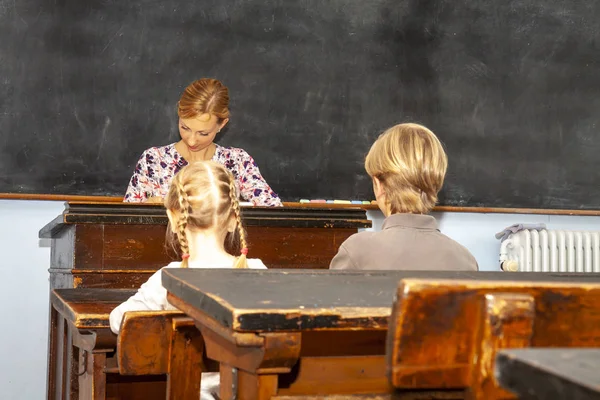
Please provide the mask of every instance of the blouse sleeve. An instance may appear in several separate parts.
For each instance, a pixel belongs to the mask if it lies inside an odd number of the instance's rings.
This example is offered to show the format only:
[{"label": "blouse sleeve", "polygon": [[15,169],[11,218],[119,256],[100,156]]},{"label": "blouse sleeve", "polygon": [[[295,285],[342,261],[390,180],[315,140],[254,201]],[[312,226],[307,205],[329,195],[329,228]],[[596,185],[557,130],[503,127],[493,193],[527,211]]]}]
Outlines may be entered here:
[{"label": "blouse sleeve", "polygon": [[126,301],[118,306],[111,312],[109,317],[110,327],[114,334],[118,334],[120,329],[121,324],[125,312],[130,311],[136,311],[165,310],[168,304],[167,297],[167,291],[162,285],[162,268],[152,275],[140,288],[135,295],[131,297]]},{"label": "blouse sleeve", "polygon": [[123,202],[145,202],[150,197],[152,197],[153,187],[153,181],[148,164],[148,158],[152,156],[147,149],[142,154],[136,165],[134,172],[131,178]]},{"label": "blouse sleeve", "polygon": [[280,198],[271,188],[263,178],[257,165],[253,158],[247,152],[242,151],[240,155],[240,162],[238,166],[238,180],[241,196],[244,200],[252,202],[255,206],[282,206]]}]

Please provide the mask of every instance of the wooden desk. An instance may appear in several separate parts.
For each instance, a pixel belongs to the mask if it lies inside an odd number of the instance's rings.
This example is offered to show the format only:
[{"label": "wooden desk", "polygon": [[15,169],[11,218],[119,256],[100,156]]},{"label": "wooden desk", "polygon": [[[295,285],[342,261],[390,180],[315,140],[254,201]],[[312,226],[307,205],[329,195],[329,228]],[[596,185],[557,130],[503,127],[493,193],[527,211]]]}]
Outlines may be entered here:
[{"label": "wooden desk", "polygon": [[389,388],[385,374],[384,356],[387,321],[397,284],[396,274],[381,272],[370,274],[342,271],[258,270],[195,270],[174,269],[163,272],[163,285],[167,288],[169,301],[196,321],[205,341],[207,356],[221,363],[221,399],[230,399],[235,393],[238,399],[266,399],[276,396],[364,393],[389,393]]},{"label": "wooden desk", "polygon": [[505,388],[518,395],[520,399],[527,400],[600,400],[600,349],[537,348],[531,349],[505,350],[498,353],[496,360],[496,380]]},{"label": "wooden desk", "polygon": [[[51,320],[49,348],[48,383],[48,399],[62,399],[69,398],[74,400],[79,398],[79,389],[81,385],[83,392],[94,380],[94,362],[104,366],[106,362],[106,354],[115,350],[117,338],[110,330],[108,317],[111,311],[118,305],[134,294],[134,290],[92,290],[83,291],[65,290],[52,291],[50,296],[51,306]],[[89,354],[79,350],[83,348],[87,350]]]},{"label": "wooden desk", "polygon": [[[115,203],[67,202],[63,213],[40,230],[39,237],[52,239],[50,275],[50,288],[94,287],[99,288],[138,288],[153,273],[177,257],[174,252],[169,253],[165,246],[165,234],[168,221],[164,207],[160,205]],[[247,230],[249,239],[250,257],[259,258],[270,268],[309,268],[326,269],[342,242],[361,228],[371,227],[371,222],[366,219],[366,211],[359,208],[332,208],[242,207],[242,218]]]},{"label": "wooden desk", "polygon": [[[394,348],[387,351],[388,365],[394,365],[392,382],[406,394],[429,391],[427,398],[465,398],[465,388],[478,384],[487,385],[476,372],[485,367],[487,351],[508,343],[519,343],[519,336],[528,326],[532,303],[526,299],[524,308],[516,307],[518,317],[499,334],[506,333],[506,343],[484,334],[490,323],[493,329],[504,314],[488,317],[486,301],[504,300],[503,292],[534,294],[534,309],[544,318],[536,319],[539,329],[533,337],[531,345],[553,342],[582,343],[586,336],[591,341],[598,339],[594,326],[600,316],[595,307],[600,307],[600,291],[589,291],[594,283],[600,290],[600,275],[572,274],[467,272],[248,270],[187,270],[173,269],[163,271],[163,285],[167,288],[169,301],[195,320],[204,338],[208,357],[221,362],[221,397],[226,400],[235,394],[241,399],[269,399],[278,396],[371,394],[380,395],[393,393],[386,375],[386,338],[394,297],[401,298],[402,313],[405,319],[392,321],[403,330],[390,332],[389,342]],[[585,317],[591,318],[578,335],[567,332]],[[419,288],[430,292],[432,297],[426,299]],[[558,323],[562,317],[570,326]],[[574,313],[583,306],[582,314]],[[567,287],[572,291],[555,290]]]},{"label": "wooden desk", "polygon": [[393,386],[401,390],[444,390],[462,392],[470,400],[486,400],[515,399],[514,395],[502,389],[493,377],[496,352],[509,348],[544,347],[596,347],[600,341],[600,274],[508,273],[477,273],[478,279],[405,278],[398,284],[397,299],[394,303],[387,340],[388,373]]},{"label": "wooden desk", "polygon": [[59,334],[50,339],[50,354],[54,356],[55,362],[49,365],[48,388],[48,399],[128,399],[161,400],[168,399],[185,400],[198,399],[200,386],[200,375],[205,369],[203,359],[204,350],[202,338],[191,320],[178,311],[132,312],[126,313],[118,338],[109,329],[109,314],[115,307],[136,292],[132,290],[116,289],[57,289],[51,293],[53,320],[59,323],[54,331]]}]

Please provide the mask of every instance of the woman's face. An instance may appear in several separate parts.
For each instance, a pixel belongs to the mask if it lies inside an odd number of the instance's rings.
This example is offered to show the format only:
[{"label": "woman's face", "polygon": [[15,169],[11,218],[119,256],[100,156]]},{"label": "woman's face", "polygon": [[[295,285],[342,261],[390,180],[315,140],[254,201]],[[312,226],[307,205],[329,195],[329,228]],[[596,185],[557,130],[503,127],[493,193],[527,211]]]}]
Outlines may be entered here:
[{"label": "woman's face", "polygon": [[216,135],[228,121],[228,118],[219,124],[216,116],[209,114],[202,114],[195,118],[186,119],[180,118],[179,121],[179,128],[180,136],[190,152],[196,152],[204,149],[212,143]]}]

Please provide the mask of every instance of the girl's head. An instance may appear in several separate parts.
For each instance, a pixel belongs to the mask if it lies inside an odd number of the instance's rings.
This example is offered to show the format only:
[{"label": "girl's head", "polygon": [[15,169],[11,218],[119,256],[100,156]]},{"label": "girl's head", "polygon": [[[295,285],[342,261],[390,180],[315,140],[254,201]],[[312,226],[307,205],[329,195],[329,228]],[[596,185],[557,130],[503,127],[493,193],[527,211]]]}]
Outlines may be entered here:
[{"label": "girl's head", "polygon": [[235,268],[247,268],[246,257],[247,250],[246,235],[241,222],[238,194],[233,176],[225,167],[220,164],[210,161],[192,163],[182,169],[173,179],[169,191],[165,199],[165,206],[169,215],[170,227],[169,231],[175,234],[170,236],[171,243],[176,238],[182,254],[182,268],[187,267],[187,259],[189,255],[189,238],[195,232],[212,233],[219,239],[219,243],[228,244],[228,248],[236,255],[242,255],[236,260]]},{"label": "girl's head", "polygon": [[229,119],[229,96],[227,87],[223,85],[219,80],[204,78],[193,82],[186,88],[178,103],[179,129],[180,134],[190,151],[198,151],[207,147],[214,139],[216,135],[227,123]]},{"label": "girl's head", "polygon": [[393,126],[380,135],[371,148],[365,160],[365,169],[373,180],[374,191],[380,208],[388,215],[398,213],[409,213],[424,214],[430,212],[437,201],[437,196],[443,185],[447,167],[447,157],[442,145],[434,133],[425,127],[417,124],[408,123]]}]

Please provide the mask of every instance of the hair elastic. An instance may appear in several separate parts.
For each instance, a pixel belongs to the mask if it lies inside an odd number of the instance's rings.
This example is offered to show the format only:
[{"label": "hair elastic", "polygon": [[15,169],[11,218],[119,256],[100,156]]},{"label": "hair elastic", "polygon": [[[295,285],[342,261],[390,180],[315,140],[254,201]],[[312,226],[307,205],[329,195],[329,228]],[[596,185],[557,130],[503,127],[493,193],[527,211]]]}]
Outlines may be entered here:
[{"label": "hair elastic", "polygon": [[248,248],[244,247],[243,249],[242,247],[241,254],[246,255],[248,254]]},{"label": "hair elastic", "polygon": [[191,254],[185,253],[183,254],[182,255],[182,260],[184,260],[189,259],[190,255]]}]

